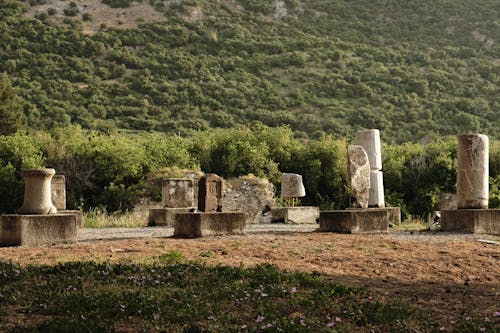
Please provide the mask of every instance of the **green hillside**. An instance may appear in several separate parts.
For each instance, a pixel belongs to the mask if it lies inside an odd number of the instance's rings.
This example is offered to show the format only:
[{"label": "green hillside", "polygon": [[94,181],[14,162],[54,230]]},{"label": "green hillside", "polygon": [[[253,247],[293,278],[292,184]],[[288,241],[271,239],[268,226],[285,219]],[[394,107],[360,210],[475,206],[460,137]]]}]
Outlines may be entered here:
[{"label": "green hillside", "polygon": [[[358,128],[381,128],[386,142],[405,142],[468,131],[479,131],[499,139],[500,111],[500,18],[500,3],[496,0],[418,0],[409,2],[401,0],[310,0],[267,1],[261,0],[183,1],[179,3],[149,0],[165,17],[165,21],[148,23],[146,18],[136,29],[113,28],[102,22],[99,31],[92,35],[82,34],[82,22],[96,20],[95,15],[86,14],[79,0],[68,2],[63,15],[50,10],[36,14],[36,19],[26,17],[31,5],[22,1],[7,0],[0,2],[0,73],[4,71],[18,91],[30,126],[41,129],[73,123],[83,127],[107,131],[115,128],[176,133],[260,122],[268,126],[289,125],[298,137],[318,138],[323,131],[338,137],[350,137]],[[107,0],[107,5],[123,7],[130,5],[128,0]],[[29,0],[32,5],[50,4],[52,0]],[[51,18],[61,16],[59,23]]]}]

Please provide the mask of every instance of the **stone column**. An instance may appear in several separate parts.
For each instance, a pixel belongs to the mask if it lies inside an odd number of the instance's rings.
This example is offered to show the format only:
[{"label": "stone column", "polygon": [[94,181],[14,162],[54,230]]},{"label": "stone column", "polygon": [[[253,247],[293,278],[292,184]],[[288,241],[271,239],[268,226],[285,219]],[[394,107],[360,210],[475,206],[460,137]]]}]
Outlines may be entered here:
[{"label": "stone column", "polygon": [[348,177],[349,185],[359,204],[364,209],[368,208],[370,189],[370,173],[371,173],[369,160],[366,152],[360,145],[348,145]]},{"label": "stone column", "polygon": [[66,191],[65,176],[63,175],[55,175],[52,177],[51,184],[51,189],[52,201],[57,210],[66,210]]},{"label": "stone column", "polygon": [[385,203],[383,182],[382,163],[381,148],[380,133],[378,129],[371,129],[369,130],[357,131],[355,139],[355,144],[361,146],[367,153],[370,164],[371,171],[370,174],[370,187],[368,203],[369,207],[385,207]]},{"label": "stone column", "polygon": [[487,209],[489,196],[489,141],[487,135],[477,134],[463,134],[457,136],[458,142],[457,161],[458,159],[457,174],[457,209]]},{"label": "stone column", "polygon": [[28,169],[21,172],[25,183],[24,202],[22,207],[18,211],[19,214],[53,214],[57,213],[57,208],[52,204],[51,185],[51,180],[55,173],[55,169]]}]

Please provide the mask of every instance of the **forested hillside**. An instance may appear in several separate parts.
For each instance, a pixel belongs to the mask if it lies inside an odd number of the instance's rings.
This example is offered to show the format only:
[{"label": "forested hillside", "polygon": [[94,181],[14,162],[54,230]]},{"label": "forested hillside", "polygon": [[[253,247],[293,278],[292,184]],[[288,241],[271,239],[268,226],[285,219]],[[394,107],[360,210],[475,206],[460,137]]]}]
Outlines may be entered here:
[{"label": "forested hillside", "polygon": [[[83,127],[108,132],[114,128],[188,135],[191,130],[203,130],[213,127],[226,128],[260,122],[268,126],[289,125],[297,137],[320,138],[322,131],[338,137],[349,137],[360,128],[380,128],[386,142],[416,141],[468,131],[481,132],[499,139],[500,113],[500,2],[496,0],[372,0],[294,0],[148,1],[165,20],[151,22],[140,18],[137,28],[123,29],[130,22],[96,22],[100,17],[82,1],[40,0],[21,1],[5,0],[0,2],[0,69],[16,89],[30,128],[49,129],[57,125],[79,124]],[[102,0],[107,6],[132,8],[134,3],[127,0]],[[94,22],[99,29],[91,33],[84,33],[85,22]]]}]

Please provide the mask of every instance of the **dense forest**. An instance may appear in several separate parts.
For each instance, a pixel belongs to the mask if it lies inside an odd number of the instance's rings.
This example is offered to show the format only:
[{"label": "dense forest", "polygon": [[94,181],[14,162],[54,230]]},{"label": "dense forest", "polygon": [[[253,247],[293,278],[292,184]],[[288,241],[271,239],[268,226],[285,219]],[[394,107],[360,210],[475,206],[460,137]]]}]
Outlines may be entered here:
[{"label": "dense forest", "polygon": [[[399,0],[356,1],[336,0],[308,0],[167,1],[149,0],[166,18],[160,22],[143,22],[135,29],[118,29],[102,24],[98,32],[92,36],[81,33],[81,21],[94,19],[85,14],[78,1],[69,2],[61,15],[53,7],[31,19],[22,16],[31,7],[51,0],[7,1],[0,2],[0,72],[4,72],[19,90],[24,113],[31,128],[45,129],[72,124],[101,131],[117,128],[138,131],[154,131],[187,135],[193,131],[260,123],[270,126],[289,125],[296,137],[319,139],[324,132],[339,138],[351,137],[356,130],[364,128],[380,128],[386,142],[397,143],[424,140],[460,132],[482,132],[498,139],[500,103],[499,83],[500,63],[500,39],[499,2],[495,0],[420,0],[411,2]],[[112,7],[128,7],[128,0],[103,0]],[[49,19],[57,14],[65,17],[60,25]]]},{"label": "dense forest", "polygon": [[[399,0],[296,0],[146,1],[165,17],[159,21],[141,20],[136,28],[126,28],[96,21],[99,30],[92,34],[82,33],[82,25],[97,19],[80,0],[0,1],[0,197],[0,212],[11,212],[21,204],[23,187],[20,169],[34,167],[53,167],[68,178],[68,206],[88,208],[104,205],[108,210],[129,210],[142,195],[158,199],[159,191],[152,179],[166,175],[177,176],[180,169],[200,169],[231,178],[252,173],[278,183],[280,171],[303,173],[307,194],[302,203],[319,205],[323,209],[348,207],[354,203],[346,184],[346,147],[358,129],[379,128],[382,134],[386,201],[392,206],[401,206],[405,217],[416,216],[425,217],[438,207],[441,194],[455,192],[456,144],[453,135],[463,132],[480,132],[500,140],[500,96],[499,92],[500,64],[500,2],[493,0],[464,1],[432,0],[405,1]],[[491,146],[491,207],[500,206],[500,145],[495,140]],[[121,10],[135,6],[130,0],[101,0],[104,5]],[[57,1],[63,10],[51,7]],[[28,17],[36,9],[36,16]]]}]

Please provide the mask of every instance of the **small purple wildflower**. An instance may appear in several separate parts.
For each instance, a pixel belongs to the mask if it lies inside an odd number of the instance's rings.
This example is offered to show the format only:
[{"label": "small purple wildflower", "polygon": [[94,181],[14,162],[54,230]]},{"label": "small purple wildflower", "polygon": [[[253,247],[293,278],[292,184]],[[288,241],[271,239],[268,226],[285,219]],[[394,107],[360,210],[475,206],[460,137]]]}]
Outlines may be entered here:
[{"label": "small purple wildflower", "polygon": [[441,331],[445,331],[447,329],[443,326],[442,326],[438,329]]},{"label": "small purple wildflower", "polygon": [[472,319],[470,318],[472,317],[469,316],[465,317],[466,322],[467,321],[470,321]]},{"label": "small purple wildflower", "polygon": [[120,309],[122,312],[125,311],[126,306],[124,304],[120,304]]},{"label": "small purple wildflower", "polygon": [[263,325],[261,327],[262,331],[263,330],[273,327],[273,324],[271,323],[267,323],[269,324]]},{"label": "small purple wildflower", "polygon": [[297,292],[297,288],[296,287],[292,287],[290,290],[290,293],[293,294]]},{"label": "small purple wildflower", "polygon": [[479,330],[481,332],[485,332],[486,330],[486,328],[482,327],[480,327]]},{"label": "small purple wildflower", "polygon": [[212,315],[207,318],[209,320],[216,321],[217,319]]},{"label": "small purple wildflower", "polygon": [[335,317],[335,321],[338,322],[342,322],[342,318],[340,317]]},{"label": "small purple wildflower", "polygon": [[328,324],[327,322],[327,327],[329,327],[329,328],[334,326],[335,324],[335,322],[329,322]]},{"label": "small purple wildflower", "polygon": [[261,296],[262,297],[267,297],[270,296],[266,293],[263,293],[262,291]]},{"label": "small purple wildflower", "polygon": [[493,313],[493,317],[500,317],[500,311],[496,311]]},{"label": "small purple wildflower", "polygon": [[304,323],[304,319],[302,319],[301,318],[300,323],[302,326],[306,326],[305,321]]},{"label": "small purple wildflower", "polygon": [[261,322],[265,319],[264,316],[259,315],[259,317],[258,315],[255,321],[256,323],[260,323]]},{"label": "small purple wildflower", "polygon": [[248,325],[244,324],[240,326],[241,329],[245,329],[248,327],[246,326]]}]

